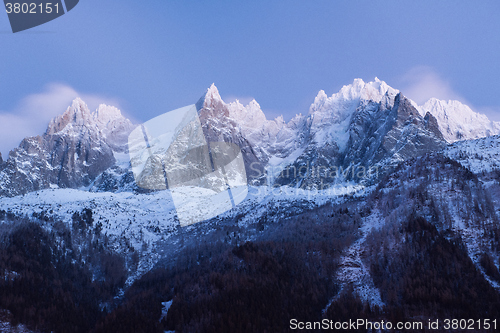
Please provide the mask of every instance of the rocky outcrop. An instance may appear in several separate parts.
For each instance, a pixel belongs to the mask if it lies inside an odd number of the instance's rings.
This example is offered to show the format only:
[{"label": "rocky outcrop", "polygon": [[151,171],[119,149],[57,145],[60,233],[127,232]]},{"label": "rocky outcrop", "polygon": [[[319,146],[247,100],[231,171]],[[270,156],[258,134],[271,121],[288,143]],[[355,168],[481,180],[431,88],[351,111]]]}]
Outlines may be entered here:
[{"label": "rocky outcrop", "polygon": [[350,136],[342,163],[344,170],[348,165],[365,168],[382,167],[388,168],[392,167],[405,160],[429,152],[440,150],[446,146],[446,142],[438,128],[436,119],[429,113],[423,118],[418,111],[406,97],[400,93],[394,97],[394,101],[383,101],[379,103],[369,102],[365,108],[357,110],[354,116],[349,129]]}]

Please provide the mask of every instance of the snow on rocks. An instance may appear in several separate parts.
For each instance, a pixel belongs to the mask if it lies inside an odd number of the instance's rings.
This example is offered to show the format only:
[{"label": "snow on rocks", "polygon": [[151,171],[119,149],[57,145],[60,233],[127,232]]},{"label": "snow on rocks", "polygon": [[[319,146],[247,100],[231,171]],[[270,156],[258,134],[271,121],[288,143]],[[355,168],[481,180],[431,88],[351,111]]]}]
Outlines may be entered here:
[{"label": "snow on rocks", "polygon": [[438,120],[439,128],[445,139],[450,143],[461,140],[468,140],[500,134],[500,122],[495,122],[488,119],[486,115],[474,112],[470,107],[455,100],[445,101],[434,98],[432,98],[419,108],[421,111],[430,113]]}]

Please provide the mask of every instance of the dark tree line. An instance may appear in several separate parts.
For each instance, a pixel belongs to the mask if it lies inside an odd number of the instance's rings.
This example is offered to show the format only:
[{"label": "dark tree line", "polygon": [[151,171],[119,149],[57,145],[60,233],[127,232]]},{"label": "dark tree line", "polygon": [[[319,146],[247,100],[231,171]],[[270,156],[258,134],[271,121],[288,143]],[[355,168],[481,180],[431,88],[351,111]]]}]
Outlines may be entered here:
[{"label": "dark tree line", "polygon": [[100,304],[109,303],[117,290],[124,283],[123,259],[105,249],[90,244],[95,258],[86,257],[87,261],[81,259],[82,253],[74,250],[72,239],[78,230],[72,232],[64,223],[51,221],[49,231],[44,229],[40,223],[12,217],[2,225],[0,249],[0,273],[3,277],[0,281],[0,309],[9,310],[12,324],[22,323],[41,332],[90,332],[106,311]]},{"label": "dark tree line", "polygon": [[[397,252],[391,251],[386,247],[382,246],[383,251],[376,251],[372,260],[371,270],[376,286],[380,288],[384,302],[387,304],[387,316],[394,320],[402,320],[416,316],[422,316],[432,318],[466,318],[481,319],[487,317],[497,318],[500,314],[500,296],[487,281],[468,256],[465,246],[457,239],[448,239],[439,233],[435,226],[431,224],[421,217],[413,216],[402,227],[404,240]],[[482,262],[487,269],[487,273],[495,277],[500,273],[489,257],[483,256]]]},{"label": "dark tree line", "polygon": [[[50,214],[41,213],[34,217],[53,225],[50,232],[33,223],[23,222],[10,231],[1,230],[0,270],[6,277],[0,281],[0,308],[10,310],[14,322],[23,322],[42,331],[67,332],[163,332],[167,330],[182,332],[288,332],[291,317],[301,321],[319,321],[325,318],[336,321],[363,318],[374,320],[406,321],[412,318],[494,318],[500,316],[500,298],[471,260],[461,239],[453,230],[453,216],[446,208],[451,197],[452,205],[461,206],[460,216],[472,227],[484,232],[483,253],[479,259],[480,268],[493,280],[500,281],[496,252],[500,247],[500,232],[493,202],[475,175],[455,162],[441,156],[425,156],[404,163],[388,176],[365,202],[354,198],[341,204],[330,204],[294,214],[293,208],[282,216],[278,207],[270,205],[268,214],[248,227],[240,227],[238,222],[243,216],[227,217],[217,223],[202,224],[179,234],[178,248],[126,290],[123,297],[112,299],[125,283],[127,260],[106,249],[107,239],[100,232],[99,222],[94,220],[90,208],[74,213],[71,229],[50,220]],[[379,309],[366,304],[347,286],[341,291],[335,278],[343,252],[360,237],[363,219],[375,212],[382,215],[383,226],[366,239],[364,259],[387,307]],[[162,316],[162,302],[173,300],[167,316]],[[12,219],[12,212],[0,212],[0,218]],[[433,188],[447,190],[445,197]]]}]

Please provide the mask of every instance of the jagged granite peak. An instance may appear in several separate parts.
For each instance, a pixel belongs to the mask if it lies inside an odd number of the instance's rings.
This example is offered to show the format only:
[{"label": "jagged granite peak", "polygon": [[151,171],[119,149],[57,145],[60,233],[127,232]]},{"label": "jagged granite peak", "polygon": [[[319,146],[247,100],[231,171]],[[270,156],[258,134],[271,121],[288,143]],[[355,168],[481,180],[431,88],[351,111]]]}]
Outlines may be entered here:
[{"label": "jagged granite peak", "polygon": [[450,143],[461,140],[468,140],[500,134],[500,122],[490,121],[486,115],[475,112],[469,107],[459,101],[453,100],[446,101],[432,98],[419,108],[424,112],[429,112],[437,119],[440,129],[445,139]]},{"label": "jagged granite peak", "polygon": [[318,94],[309,109],[310,126],[310,130],[314,135],[316,142],[326,141],[331,145],[336,145],[341,152],[345,150],[348,137],[348,128],[352,116],[358,108],[371,102],[379,103],[383,101],[388,105],[393,102],[394,98],[399,91],[389,86],[384,82],[375,77],[374,81],[366,83],[361,79],[355,79],[352,84],[343,86],[339,92],[328,98],[326,94],[322,89]]},{"label": "jagged granite peak", "polygon": [[379,102],[383,99],[386,94],[389,96],[394,97],[399,91],[389,86],[386,82],[382,81],[377,78],[370,82],[366,83],[361,79],[357,77],[352,84],[343,86],[340,91],[334,94],[330,97],[327,96],[324,90],[320,90],[309,110],[309,114],[313,114],[318,112],[322,113],[335,111],[340,112],[346,109],[344,102],[348,102],[348,106],[357,103],[361,100]]},{"label": "jagged granite peak", "polygon": [[120,120],[125,119],[119,109],[113,106],[109,106],[105,104],[100,104],[97,109],[94,115],[94,119],[97,123],[102,125],[100,126],[109,126],[109,124],[114,123],[115,123]]},{"label": "jagged granite peak", "polygon": [[[437,125],[436,119],[430,114],[422,117],[411,101],[399,93],[395,94],[381,91],[373,100],[361,99],[354,104],[355,108],[352,113],[339,123],[330,123],[325,128],[311,129],[311,139],[303,149],[302,153],[286,168],[296,170],[310,170],[306,177],[302,175],[299,179],[287,177],[275,178],[275,182],[294,186],[323,188],[327,184],[333,184],[338,181],[351,180],[370,182],[377,181],[372,177],[381,177],[403,160],[426,153],[443,149],[446,145]],[[338,111],[332,108],[332,112]]]},{"label": "jagged granite peak", "polygon": [[[237,100],[228,104],[229,116],[230,117],[238,122],[242,126],[252,128],[254,129],[263,126],[267,121],[267,119],[259,104],[255,99],[252,99],[246,107]],[[282,123],[282,117],[281,120],[277,120],[277,123]]]},{"label": "jagged granite peak", "polygon": [[232,121],[243,127],[257,128],[263,125],[267,120],[265,115],[262,111],[260,106],[254,98],[248,105],[244,106],[239,100],[229,103],[225,103],[221,97],[215,84],[212,84],[207,90],[205,94],[201,97],[197,104],[198,110],[204,110],[199,114],[205,117],[210,117],[222,121]]},{"label": "jagged granite peak", "polygon": [[92,181],[107,169],[116,163],[115,154],[125,153],[127,148],[127,138],[133,127],[132,123],[127,119],[123,117],[118,109],[102,105],[93,114],[81,99],[77,97],[65,112],[50,121],[46,131],[43,135],[23,139],[18,148],[11,151],[8,159],[2,166],[0,173],[0,194],[10,196],[55,186],[66,188],[77,188],[90,185]]},{"label": "jagged granite peak", "polygon": [[110,146],[114,152],[121,153],[128,153],[128,148],[127,144],[128,140],[128,136],[135,126],[130,120],[124,117],[119,109],[115,107],[101,104],[93,115],[93,118],[97,127],[100,131],[106,142]]},{"label": "jagged granite peak", "polygon": [[127,148],[126,144],[128,134],[134,127],[131,121],[124,117],[119,109],[113,106],[109,106],[104,104],[99,105],[95,112],[91,112],[83,100],[77,97],[62,115],[56,117],[50,121],[45,134],[51,135],[66,131],[76,134],[86,130],[92,132],[97,136],[102,137],[111,148],[116,152],[126,152]]},{"label": "jagged granite peak", "polygon": [[198,108],[203,108],[213,116],[219,116],[218,112],[223,112],[223,116],[228,116],[227,109],[223,107],[225,104],[221,97],[217,88],[213,82],[212,84],[205,94],[197,103]]},{"label": "jagged granite peak", "polygon": [[[231,142],[236,144],[240,147],[247,170],[252,166],[257,170],[257,174],[247,173],[247,180],[253,184],[258,184],[262,181],[259,176],[263,173],[263,169],[266,162],[267,153],[263,148],[258,145],[264,141],[261,137],[252,142],[252,135],[254,131],[258,131],[262,123],[255,124],[253,115],[259,112],[263,114],[257,103],[251,103],[246,107],[237,102],[228,105],[221,98],[216,86],[212,84],[205,94],[196,104],[205,137],[208,142]],[[256,118],[263,119],[258,114]],[[267,121],[264,115],[264,122],[268,122]]]},{"label": "jagged granite peak", "polygon": [[76,98],[63,114],[54,118],[50,121],[46,131],[47,134],[53,134],[61,131],[65,129],[69,124],[79,126],[92,123],[92,115],[88,107],[84,101],[79,98]]},{"label": "jagged granite peak", "polygon": [[[329,97],[322,89],[318,94],[310,107],[307,117],[301,119],[300,132],[301,140],[295,143],[295,149],[280,159],[271,159],[271,168],[274,172],[269,182],[276,182],[284,185],[315,186],[323,187],[323,182],[332,183],[342,180],[334,170],[344,165],[353,143],[361,137],[356,138],[356,130],[352,127],[357,123],[370,123],[377,118],[373,116],[374,111],[379,109],[388,110],[392,109],[396,96],[399,92],[377,78],[371,82],[366,83],[361,79],[355,79],[352,84],[343,86],[340,91]],[[308,176],[296,178],[288,177],[288,170],[300,170],[309,170]],[[287,177],[275,177],[276,171],[286,170]],[[334,177],[321,175],[312,171],[322,169],[326,175],[334,174]],[[381,134],[373,132],[373,136]],[[367,160],[374,159],[366,157]]]},{"label": "jagged granite peak", "polygon": [[307,118],[301,115],[297,115],[287,124],[281,116],[271,120],[267,119],[258,102],[254,98],[245,106],[237,100],[228,104],[223,101],[216,87],[212,85],[197,104],[200,117],[208,141],[230,141],[238,144],[242,150],[247,168],[247,175],[250,183],[261,183],[264,172],[264,166],[275,158],[280,159],[287,157],[304,143],[307,131]]},{"label": "jagged granite peak", "polygon": [[443,149],[447,145],[439,129],[437,121],[433,114],[427,113],[423,118],[410,99],[399,93],[395,99],[394,106],[391,113],[396,117],[395,122],[387,133],[383,142],[381,155],[388,152],[390,157],[390,162],[394,165],[407,159],[427,153]]}]

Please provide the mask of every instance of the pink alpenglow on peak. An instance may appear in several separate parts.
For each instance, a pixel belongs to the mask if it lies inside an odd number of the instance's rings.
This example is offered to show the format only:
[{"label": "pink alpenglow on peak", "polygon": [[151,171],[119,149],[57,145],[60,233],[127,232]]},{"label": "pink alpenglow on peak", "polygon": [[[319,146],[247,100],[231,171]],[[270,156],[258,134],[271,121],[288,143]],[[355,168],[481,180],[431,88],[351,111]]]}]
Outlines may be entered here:
[{"label": "pink alpenglow on peak", "polygon": [[92,122],[92,118],[91,113],[88,107],[84,101],[79,98],[76,98],[63,114],[52,119],[49,124],[46,133],[49,134],[53,134],[58,132],[62,130],[69,124],[77,125],[81,125],[88,124]]}]

